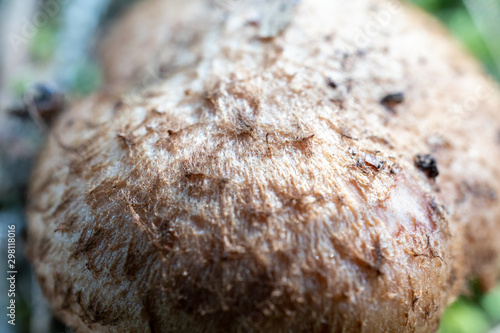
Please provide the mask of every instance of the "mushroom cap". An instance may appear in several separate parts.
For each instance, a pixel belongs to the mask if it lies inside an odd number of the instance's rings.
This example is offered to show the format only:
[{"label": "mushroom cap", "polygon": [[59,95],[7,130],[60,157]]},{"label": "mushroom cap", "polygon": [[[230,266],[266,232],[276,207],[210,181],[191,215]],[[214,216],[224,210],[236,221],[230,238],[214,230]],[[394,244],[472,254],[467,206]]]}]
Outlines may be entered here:
[{"label": "mushroom cap", "polygon": [[[436,329],[443,309],[466,288],[466,280],[478,277],[487,289],[498,273],[500,212],[496,194],[500,189],[499,150],[500,92],[475,62],[434,21],[411,7],[386,0],[302,0],[284,31],[271,38],[259,38],[259,18],[251,6],[232,6],[228,11],[204,1],[171,0],[142,3],[116,25],[104,45],[107,89],[77,104],[57,120],[32,178],[28,214],[30,256],[44,293],[56,313],[79,332],[428,332]],[[143,77],[151,68],[162,70],[145,83]],[[120,99],[108,92],[124,91]]]}]

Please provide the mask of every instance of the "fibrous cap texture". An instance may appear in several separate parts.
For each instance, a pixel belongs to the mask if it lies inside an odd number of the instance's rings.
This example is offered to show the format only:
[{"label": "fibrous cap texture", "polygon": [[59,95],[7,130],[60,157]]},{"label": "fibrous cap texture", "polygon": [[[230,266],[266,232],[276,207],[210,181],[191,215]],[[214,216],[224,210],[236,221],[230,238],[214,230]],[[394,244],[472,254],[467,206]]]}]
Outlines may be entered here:
[{"label": "fibrous cap texture", "polygon": [[425,332],[436,330],[441,312],[465,287],[467,279],[478,277],[486,288],[495,280],[498,266],[500,212],[496,194],[500,189],[500,148],[498,140],[500,100],[498,89],[432,19],[398,2],[363,0],[342,1],[302,0],[287,23],[275,36],[263,38],[259,31],[259,16],[253,5],[218,7],[207,2],[175,0],[143,2],[114,27],[104,44],[103,62],[106,73],[106,89],[74,106],[56,122],[38,165],[30,188],[29,227],[30,255],[44,293],[59,316],[79,332]]}]

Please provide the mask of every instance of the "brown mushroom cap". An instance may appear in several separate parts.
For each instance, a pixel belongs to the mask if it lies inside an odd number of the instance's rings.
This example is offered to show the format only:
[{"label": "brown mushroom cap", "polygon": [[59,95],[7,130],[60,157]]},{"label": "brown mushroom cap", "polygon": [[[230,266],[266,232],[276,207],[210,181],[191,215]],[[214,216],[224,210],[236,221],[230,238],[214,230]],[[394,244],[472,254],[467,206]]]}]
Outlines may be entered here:
[{"label": "brown mushroom cap", "polygon": [[[103,93],[80,103],[58,120],[33,176],[30,192],[29,223],[30,255],[42,287],[56,313],[79,332],[423,332],[436,330],[442,310],[465,288],[467,279],[478,277],[487,288],[498,274],[500,211],[496,195],[500,190],[500,143],[500,94],[497,87],[485,78],[477,63],[464,53],[436,23],[419,12],[395,2],[376,0],[302,0],[287,28],[274,38],[260,39],[253,9],[239,5],[222,15],[206,1],[153,1],[139,6],[109,35],[107,55],[108,89],[124,90],[129,82],[140,82],[145,63],[163,69],[155,84],[117,100]],[[172,7],[192,14],[171,20],[161,19]],[[152,29],[140,30],[145,21]]]}]

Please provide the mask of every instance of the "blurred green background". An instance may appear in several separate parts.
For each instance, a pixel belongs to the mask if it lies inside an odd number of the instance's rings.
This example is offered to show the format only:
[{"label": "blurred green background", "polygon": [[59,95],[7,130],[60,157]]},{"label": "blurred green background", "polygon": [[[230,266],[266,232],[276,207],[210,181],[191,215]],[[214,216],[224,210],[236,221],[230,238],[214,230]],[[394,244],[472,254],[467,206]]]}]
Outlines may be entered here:
[{"label": "blurred green background", "polygon": [[[467,49],[481,61],[488,72],[500,81],[500,0],[409,0],[435,16],[447,26],[455,37],[463,43]],[[60,42],[65,30],[71,28],[71,10],[62,6],[57,14],[51,17],[49,22],[39,27],[26,48],[26,61],[19,67],[24,70],[19,71],[0,87],[8,95],[20,99],[28,87],[36,82],[48,72],[54,72],[53,67],[61,49]],[[68,3],[68,7],[78,3],[94,8],[97,14],[88,13],[99,18],[95,22],[95,29],[87,31],[91,40],[88,45],[81,49],[80,57],[60,60],[70,62],[71,70],[61,66],[73,74],[63,78],[69,96],[82,96],[90,93],[99,87],[102,81],[100,69],[92,55],[95,43],[92,37],[98,35],[110,22],[133,2],[142,0],[103,0],[99,3],[94,0],[74,0],[70,2],[61,0],[62,5]],[[461,297],[446,310],[441,323],[439,333],[500,333],[500,284],[486,295],[481,294],[472,282],[471,287],[471,295]],[[0,187],[0,216],[17,220],[22,225],[24,218],[23,212],[24,198],[23,191],[29,170],[28,166],[18,182],[4,190]],[[20,293],[18,312],[19,324],[13,332],[33,332],[33,318],[39,315],[33,315],[35,292]],[[35,133],[32,138],[26,135],[22,140],[30,143],[33,151],[39,148],[41,133]],[[5,12],[15,2],[20,3],[28,0],[0,0],[0,20]],[[70,332],[52,317],[48,325],[50,332]],[[37,10],[48,4],[49,0],[29,0]],[[22,282],[28,288],[33,288],[29,276]],[[18,125],[27,132],[34,131],[31,125]],[[2,181],[2,168],[0,164],[0,184]],[[31,160],[27,159],[23,165],[29,165]],[[18,174],[20,169],[16,163],[15,167]]]},{"label": "blurred green background", "polygon": [[500,16],[500,0],[409,0],[435,16],[446,25],[454,36],[462,42],[471,53],[481,60],[487,70],[498,80],[500,80]]}]

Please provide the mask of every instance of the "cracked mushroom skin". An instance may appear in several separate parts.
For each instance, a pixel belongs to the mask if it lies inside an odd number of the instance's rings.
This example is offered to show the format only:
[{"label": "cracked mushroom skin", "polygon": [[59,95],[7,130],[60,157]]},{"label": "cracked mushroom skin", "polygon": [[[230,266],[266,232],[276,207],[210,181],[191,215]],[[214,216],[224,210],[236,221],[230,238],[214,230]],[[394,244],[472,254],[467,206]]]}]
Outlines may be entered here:
[{"label": "cracked mushroom skin", "polygon": [[[168,68],[151,84],[117,98],[107,92],[123,89],[123,82],[135,82],[143,68],[140,63],[115,82],[109,74],[107,89],[78,103],[56,121],[32,178],[28,214],[29,253],[43,291],[58,317],[79,332],[435,332],[444,308],[466,289],[468,279],[478,278],[486,289],[495,281],[498,272],[500,211],[496,196],[500,189],[499,167],[500,95],[496,86],[485,77],[478,64],[462,51],[436,22],[414,9],[396,2],[363,0],[344,1],[302,0],[287,26],[273,38],[258,38],[259,23],[251,7],[237,6],[226,12],[203,1],[148,1],[133,9],[108,37],[107,59],[116,51],[116,60],[105,65],[110,74],[137,57],[160,60],[151,68]],[[168,13],[170,6],[184,7],[192,15],[171,21],[148,16],[147,12]],[[389,24],[379,24],[375,37],[358,39],[368,23],[383,14]],[[150,45],[134,34],[147,21],[150,34],[159,34]],[[175,60],[180,53],[190,60],[177,67]],[[170,37],[174,31],[181,44],[175,44]],[[130,40],[119,46],[124,35]]]}]

